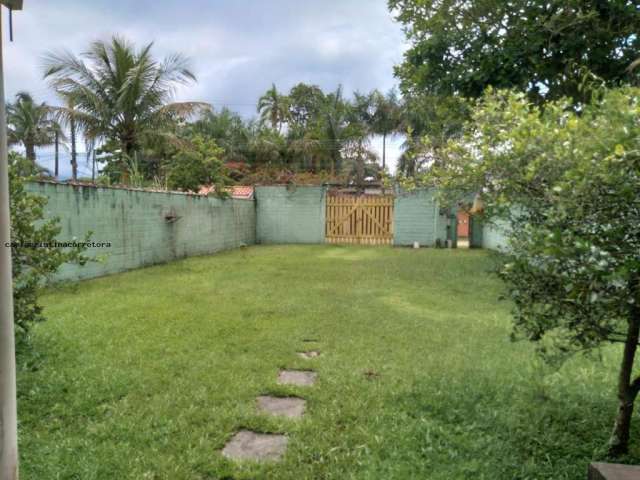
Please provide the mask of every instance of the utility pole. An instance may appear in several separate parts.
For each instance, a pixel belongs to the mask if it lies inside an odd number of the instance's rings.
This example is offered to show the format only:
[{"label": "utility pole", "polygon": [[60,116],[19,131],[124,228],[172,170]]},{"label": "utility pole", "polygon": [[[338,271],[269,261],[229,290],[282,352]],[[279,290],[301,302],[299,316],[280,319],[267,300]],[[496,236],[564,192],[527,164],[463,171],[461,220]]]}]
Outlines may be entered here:
[{"label": "utility pole", "polygon": [[[11,253],[10,241],[10,218],[9,199],[7,134],[2,51],[2,9],[0,5],[0,443],[0,480],[18,480],[17,413],[15,349]],[[20,10],[22,6],[22,0],[0,0],[0,4],[5,6],[12,10]]]}]

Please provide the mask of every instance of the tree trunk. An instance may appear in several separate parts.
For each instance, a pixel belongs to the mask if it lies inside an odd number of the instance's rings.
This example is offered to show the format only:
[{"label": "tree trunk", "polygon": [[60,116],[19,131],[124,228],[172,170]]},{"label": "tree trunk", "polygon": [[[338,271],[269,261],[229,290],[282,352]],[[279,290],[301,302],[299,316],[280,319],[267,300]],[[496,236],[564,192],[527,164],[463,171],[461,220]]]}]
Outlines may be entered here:
[{"label": "tree trunk", "polygon": [[35,146],[33,143],[29,142],[25,142],[25,146],[26,154],[27,159],[31,161],[35,164],[36,160]]},{"label": "tree trunk", "polygon": [[340,147],[333,147],[332,158],[333,156],[332,169],[332,175],[340,175],[342,168],[341,158]]},{"label": "tree trunk", "polygon": [[70,121],[70,129],[71,151],[72,181],[76,181],[77,179],[78,170],[76,144],[76,127],[74,119],[73,120],[73,116]]},{"label": "tree trunk", "polygon": [[356,163],[356,182],[359,187],[362,187],[364,184],[364,177],[365,171],[363,149],[362,143],[360,140],[358,147],[358,151]]},{"label": "tree trunk", "polygon": [[382,161],[382,168],[384,171],[386,164],[386,134],[383,134],[383,142]]},{"label": "tree trunk", "polygon": [[54,175],[56,179],[59,175],[59,132],[57,131],[55,132],[54,149]]},{"label": "tree trunk", "polygon": [[640,389],[640,376],[632,382],[633,367],[640,334],[640,299],[640,278],[632,278],[631,295],[637,301],[630,306],[627,333],[618,380],[618,398],[619,402],[618,411],[613,430],[609,443],[609,454],[615,456],[627,453],[630,433],[630,425],[633,412],[634,402]]},{"label": "tree trunk", "polygon": [[92,183],[95,183],[96,171],[96,157],[95,144],[92,151]]}]

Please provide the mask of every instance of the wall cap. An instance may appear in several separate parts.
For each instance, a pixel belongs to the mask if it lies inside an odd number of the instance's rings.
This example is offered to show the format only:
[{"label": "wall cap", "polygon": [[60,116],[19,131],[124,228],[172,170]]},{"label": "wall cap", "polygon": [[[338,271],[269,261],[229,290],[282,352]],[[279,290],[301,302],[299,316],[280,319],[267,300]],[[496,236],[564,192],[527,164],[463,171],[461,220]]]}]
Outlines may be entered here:
[{"label": "wall cap", "polygon": [[144,188],[139,188],[120,185],[100,185],[88,183],[76,182],[65,182],[43,179],[30,179],[24,182],[28,184],[47,185],[69,187],[77,189],[84,188],[98,190],[114,190],[146,193],[155,194],[178,195],[194,198],[200,198],[204,199],[208,198],[222,200],[246,201],[253,202],[253,198],[249,199],[241,198],[231,198],[233,197],[222,198],[190,192]]}]

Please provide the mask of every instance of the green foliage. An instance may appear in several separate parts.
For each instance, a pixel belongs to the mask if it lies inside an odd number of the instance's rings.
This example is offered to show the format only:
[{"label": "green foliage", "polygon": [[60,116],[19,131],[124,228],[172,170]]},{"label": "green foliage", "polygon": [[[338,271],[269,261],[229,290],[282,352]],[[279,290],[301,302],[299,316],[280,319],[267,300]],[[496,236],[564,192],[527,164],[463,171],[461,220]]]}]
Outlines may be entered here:
[{"label": "green foliage", "polygon": [[374,109],[372,117],[370,121],[370,128],[373,133],[381,135],[383,139],[382,164],[382,169],[386,169],[386,140],[388,136],[393,136],[400,132],[403,124],[403,110],[395,89],[392,89],[385,95],[375,89],[371,95],[371,101]]},{"label": "green foliage", "polygon": [[390,11],[403,26],[410,48],[406,51],[403,62],[394,68],[406,100],[405,129],[413,138],[400,162],[400,169],[405,176],[417,175],[428,165],[442,161],[440,147],[459,134],[470,113],[464,99],[480,97],[488,86],[524,92],[536,104],[569,97],[574,105],[590,101],[594,77],[605,85],[614,86],[633,79],[627,70],[640,48],[640,12],[635,2],[624,0],[603,1],[593,0],[482,0],[478,1],[388,0]]},{"label": "green foliage", "polygon": [[549,335],[565,349],[590,349],[605,341],[620,340],[630,305],[639,300],[633,294],[633,279],[640,275],[640,129],[637,120],[640,109],[640,90],[630,88],[609,91],[579,114],[572,111],[567,101],[550,102],[543,110],[530,104],[522,94],[490,91],[474,112],[469,131],[461,141],[449,145],[447,166],[440,170],[440,182],[453,197],[465,192],[481,191],[487,218],[505,218],[517,226],[511,233],[509,261],[502,273],[516,306],[516,325],[529,339],[542,340]]},{"label": "green foliage", "polygon": [[543,110],[531,104],[523,94],[490,91],[474,110],[469,130],[461,140],[450,145],[445,162],[439,172],[440,183],[451,198],[459,198],[466,192],[481,192],[487,218],[507,219],[511,225],[506,262],[499,272],[507,287],[507,293],[514,305],[515,333],[537,343],[541,352],[551,359],[561,359],[577,351],[589,351],[607,343],[624,343],[625,349],[619,373],[618,396],[620,405],[610,445],[612,455],[627,452],[632,406],[640,390],[640,376],[633,372],[640,325],[640,140],[640,88],[626,88],[601,92],[596,99],[576,113],[568,100],[547,103]]},{"label": "green foliage", "polygon": [[[72,262],[84,263],[88,260],[83,254],[85,248],[81,245],[64,249],[53,244],[60,232],[59,219],[44,220],[44,208],[47,202],[45,197],[30,194],[25,191],[24,180],[37,174],[38,170],[31,161],[13,153],[9,157],[9,176],[10,196],[12,271],[14,294],[14,317],[18,339],[23,339],[32,323],[43,320],[42,308],[38,301],[42,285],[63,263]],[[91,234],[88,232],[86,239],[77,242],[87,242]]]},{"label": "green foliage", "polygon": [[222,187],[229,182],[225,172],[221,158],[223,151],[213,140],[197,135],[191,139],[191,145],[175,154],[167,167],[167,183],[170,188],[196,192],[204,185],[215,185],[217,194],[223,195]]},{"label": "green foliage", "polygon": [[197,135],[212,139],[224,150],[221,158],[226,162],[247,162],[251,161],[251,155],[249,143],[252,135],[252,131],[244,121],[240,115],[225,107],[218,111],[212,110],[205,112],[203,116],[194,122],[186,124],[183,128],[182,135],[187,138]]},{"label": "green foliage", "polygon": [[263,124],[270,124],[271,128],[279,131],[288,118],[289,109],[287,97],[280,94],[277,89],[274,83],[271,88],[259,98],[257,109],[260,115],[260,119]]},{"label": "green foliage", "polygon": [[[342,176],[377,176],[379,168],[374,164],[377,160],[368,145],[369,138],[375,134],[392,135],[398,125],[401,113],[398,99],[393,91],[385,96],[376,91],[366,94],[355,93],[353,100],[345,99],[341,88],[326,95],[318,86],[301,83],[294,86],[287,95],[280,94],[274,84],[259,100],[258,108],[260,121],[244,121],[237,115],[226,109],[206,113],[201,119],[180,128],[182,137],[188,141],[195,134],[214,140],[223,150],[222,159],[233,164],[246,163],[255,171],[251,177],[270,178],[295,175],[300,172],[309,172],[323,176],[326,171],[334,178]],[[250,178],[239,175],[238,181],[245,181]],[[273,175],[273,169],[280,169],[280,173]]]},{"label": "green foliage", "polygon": [[176,86],[188,84],[196,80],[190,68],[188,59],[178,54],[170,55],[160,62],[152,56],[152,44],[148,44],[139,49],[122,38],[113,37],[109,42],[99,41],[92,43],[87,51],[80,56],[75,56],[71,52],[49,53],[45,59],[45,76],[54,90],[65,99],[72,99],[74,108],[71,118],[81,123],[84,134],[89,139],[106,141],[109,146],[107,161],[111,175],[125,174],[126,169],[121,163],[133,157],[135,151],[139,154],[140,169],[148,180],[155,174],[153,156],[140,154],[151,146],[169,141],[180,144],[175,134],[176,124],[210,107],[202,102],[172,102]]},{"label": "green foliage", "polygon": [[640,12],[636,2],[625,0],[600,1],[596,0],[482,0],[478,1],[388,0],[389,7],[398,20],[406,27],[405,31],[411,46],[405,54],[404,62],[395,69],[404,92],[446,97],[454,94],[466,97],[479,97],[488,85],[497,88],[511,88],[527,92],[532,100],[537,102],[568,97],[580,102],[584,98],[580,86],[585,68],[613,86],[628,78],[627,67],[636,59],[640,45]]},{"label": "green foliage", "polygon": [[325,99],[325,93],[316,85],[309,85],[304,83],[300,83],[291,88],[288,95],[288,103],[289,111],[288,115],[289,127],[292,129],[300,129],[305,130],[313,119],[318,117],[321,106]]},{"label": "green foliage", "polygon": [[94,119],[77,108],[74,93],[59,90],[58,94],[65,104],[62,106],[49,107],[50,114],[56,121],[59,130],[62,130],[62,126],[67,127],[69,132],[70,150],[72,173],[72,180],[76,181],[78,177],[77,147],[80,131],[90,131],[92,123]]},{"label": "green foliage", "polygon": [[49,145],[54,143],[55,130],[60,128],[52,119],[50,113],[50,108],[44,103],[37,104],[29,93],[25,92],[17,92],[15,102],[7,105],[7,112],[8,140],[9,144],[22,144],[25,149],[27,158],[34,163],[36,159],[35,147]]},{"label": "green foliage", "polygon": [[392,135],[397,133],[402,123],[402,108],[396,90],[392,89],[386,95],[375,89],[371,94],[371,102],[373,109],[373,114],[370,122],[372,131],[377,134],[384,135]]}]

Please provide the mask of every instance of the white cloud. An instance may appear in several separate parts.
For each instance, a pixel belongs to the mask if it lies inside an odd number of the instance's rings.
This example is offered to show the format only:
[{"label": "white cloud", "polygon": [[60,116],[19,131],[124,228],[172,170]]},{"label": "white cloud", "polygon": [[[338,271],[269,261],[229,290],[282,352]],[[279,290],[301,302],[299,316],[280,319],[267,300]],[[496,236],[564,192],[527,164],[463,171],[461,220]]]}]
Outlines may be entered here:
[{"label": "white cloud", "polygon": [[[29,90],[40,100],[55,102],[55,98],[42,79],[42,55],[48,50],[69,49],[79,54],[91,41],[117,34],[122,35],[139,45],[154,41],[155,54],[159,56],[175,51],[190,55],[199,84],[179,88],[176,95],[177,99],[206,101],[218,106],[225,104],[247,117],[255,114],[255,104],[259,96],[274,82],[284,92],[300,81],[317,84],[326,90],[333,90],[341,83],[347,95],[355,90],[366,91],[376,88],[387,90],[394,86],[393,65],[401,61],[405,40],[400,27],[388,12],[385,0],[273,0],[267,1],[245,0],[141,0],[134,2],[127,0],[30,0],[23,11],[14,13],[15,43],[5,45],[6,94],[8,98],[20,90]],[[394,164],[398,149],[389,147],[390,164]]]}]

